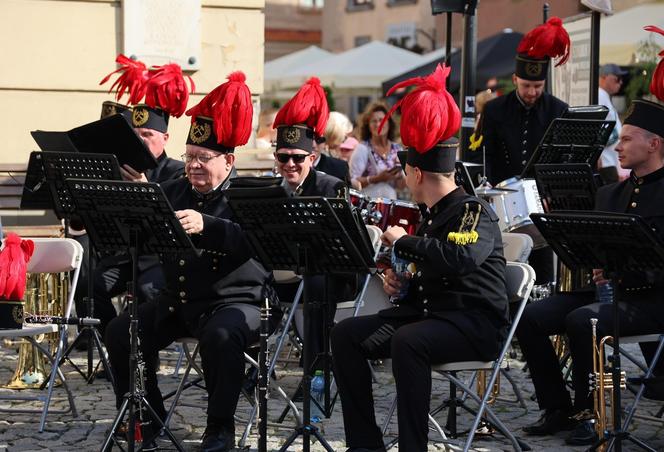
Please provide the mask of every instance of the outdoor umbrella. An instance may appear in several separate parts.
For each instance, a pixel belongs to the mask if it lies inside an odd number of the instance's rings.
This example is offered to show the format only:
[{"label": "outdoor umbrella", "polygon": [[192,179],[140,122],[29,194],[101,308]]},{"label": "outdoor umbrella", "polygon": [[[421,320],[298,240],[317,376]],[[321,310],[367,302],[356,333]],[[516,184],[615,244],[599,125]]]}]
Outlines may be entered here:
[{"label": "outdoor umbrella", "polygon": [[[514,72],[516,49],[524,34],[510,31],[506,31],[479,41],[477,47],[477,74],[476,87],[481,88],[485,86],[488,80],[494,77],[500,78],[509,76]],[[437,65],[445,60],[439,59],[425,64],[396,76],[383,82],[382,87],[384,94],[397,83],[413,77],[424,76],[432,73]],[[460,86],[461,64],[461,49],[451,52],[451,74],[448,80],[448,90],[453,93],[458,91]]]}]

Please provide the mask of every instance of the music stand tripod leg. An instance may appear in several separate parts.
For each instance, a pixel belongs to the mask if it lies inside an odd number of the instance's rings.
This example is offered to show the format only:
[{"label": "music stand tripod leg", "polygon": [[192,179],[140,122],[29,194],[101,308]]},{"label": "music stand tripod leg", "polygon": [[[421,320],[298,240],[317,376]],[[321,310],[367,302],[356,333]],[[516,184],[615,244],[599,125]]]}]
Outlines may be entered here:
[{"label": "music stand tripod leg", "polygon": [[[304,357],[303,368],[304,372],[303,379],[301,383],[303,396],[303,425],[296,427],[284,444],[279,450],[285,452],[298,436],[302,435],[303,439],[303,452],[310,452],[310,436],[313,435],[327,451],[331,452],[335,451],[325,440],[316,426],[311,426],[310,395],[310,391],[311,377],[308,371],[311,367],[311,354],[306,351],[307,344],[311,344],[310,332],[310,328],[304,328],[304,345],[305,349],[303,353]],[[307,271],[302,272],[304,284],[303,297],[303,306],[304,324],[306,325],[310,318],[311,313],[310,284],[310,279]],[[308,253],[306,247],[300,248],[298,244],[300,251],[300,262],[304,262],[304,269],[308,269]]]},{"label": "music stand tripod leg", "polygon": [[[94,382],[99,364],[93,367],[94,358],[93,354],[94,352],[93,345],[96,349],[100,358],[100,362],[104,369],[108,379],[115,391],[116,386],[114,377],[111,371],[109,361],[98,330],[95,325],[86,325],[81,328],[74,340],[67,348],[60,361],[60,365],[67,361],[71,364],[74,369],[90,384]],[[88,296],[84,298],[86,307],[86,316],[89,318],[94,318],[94,298],[93,294],[94,290],[93,278],[94,272],[94,245],[89,241],[88,252]],[[74,351],[79,342],[87,339],[87,374],[77,365],[70,359],[70,353]]]},{"label": "music stand tripod leg", "polygon": [[[126,412],[129,412],[128,420],[127,441],[128,452],[133,452],[135,447],[136,416],[141,414],[141,410],[146,410],[151,419],[159,425],[159,430],[153,429],[153,431],[164,432],[178,451],[185,451],[170,430],[159,417],[144,396],[143,382],[137,382],[137,376],[144,376],[142,356],[139,346],[138,327],[138,301],[135,297],[135,289],[138,277],[138,258],[140,247],[139,231],[133,227],[130,231],[130,252],[132,259],[132,281],[127,284],[128,288],[127,292],[128,308],[130,319],[129,388],[129,392],[124,395],[124,400],[102,447],[102,452],[106,452],[111,443],[115,441],[114,435],[121,424]],[[156,438],[154,434],[152,438],[144,438],[144,444]]]}]

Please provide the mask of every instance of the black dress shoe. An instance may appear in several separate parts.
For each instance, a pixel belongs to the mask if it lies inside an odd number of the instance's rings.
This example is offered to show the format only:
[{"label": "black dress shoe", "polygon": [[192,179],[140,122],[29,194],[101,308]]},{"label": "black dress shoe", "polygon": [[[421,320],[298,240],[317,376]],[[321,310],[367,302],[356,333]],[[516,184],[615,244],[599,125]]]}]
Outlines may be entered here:
[{"label": "black dress shoe", "polygon": [[582,420],[577,424],[569,435],[565,440],[565,444],[579,446],[592,445],[598,441],[598,436],[595,430],[594,420]]},{"label": "black dress shoe", "polygon": [[558,409],[547,409],[536,422],[523,428],[523,431],[529,435],[538,436],[552,435],[560,431],[572,429],[574,425],[573,421],[570,419],[568,410]]},{"label": "black dress shoe", "polygon": [[207,426],[202,438],[201,452],[226,452],[231,450],[235,445],[235,431],[228,428],[212,424]]}]

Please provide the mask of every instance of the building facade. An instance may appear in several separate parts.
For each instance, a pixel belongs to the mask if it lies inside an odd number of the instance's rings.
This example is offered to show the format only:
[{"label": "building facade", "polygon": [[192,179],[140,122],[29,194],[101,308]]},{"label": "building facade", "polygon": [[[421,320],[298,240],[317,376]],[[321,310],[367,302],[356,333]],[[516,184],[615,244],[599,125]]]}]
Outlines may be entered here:
[{"label": "building facade", "polygon": [[[129,33],[135,33],[136,29],[125,30],[125,12],[132,2],[142,8],[150,2],[160,2],[145,13],[142,20],[151,21],[153,35],[146,37],[158,43],[168,41],[170,29],[163,24],[168,23],[169,2],[180,8],[185,1],[198,6],[196,29],[199,39],[194,44],[197,50],[195,69],[186,71],[196,82],[196,93],[188,102],[193,106],[205,94],[221,83],[230,72],[240,70],[246,73],[248,85],[257,100],[263,89],[264,35],[265,0],[4,0],[0,5],[0,55],[4,67],[0,74],[0,131],[3,141],[0,163],[27,163],[29,153],[37,148],[29,133],[33,130],[67,130],[99,118],[102,102],[113,98],[107,91],[111,84],[99,86],[102,77],[116,68],[114,61],[117,54],[123,52]],[[171,118],[169,126],[170,143],[167,150],[171,156],[179,156],[183,151],[190,122],[188,117]]]},{"label": "building facade", "polygon": [[321,46],[322,40],[322,10],[323,0],[266,0],[265,5],[265,62],[269,61],[274,59],[303,49],[312,45]]}]

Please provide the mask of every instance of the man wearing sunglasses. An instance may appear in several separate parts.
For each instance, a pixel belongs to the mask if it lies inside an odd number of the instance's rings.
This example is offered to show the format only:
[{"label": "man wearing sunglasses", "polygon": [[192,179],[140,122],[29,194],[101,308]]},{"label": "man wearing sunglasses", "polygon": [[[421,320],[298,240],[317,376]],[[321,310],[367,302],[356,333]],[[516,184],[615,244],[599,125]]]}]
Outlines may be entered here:
[{"label": "man wearing sunglasses", "polygon": [[[228,185],[235,160],[234,147],[245,144],[250,136],[252,111],[251,96],[243,73],[230,74],[228,82],[210,93],[198,105],[186,112],[193,118],[184,155],[186,177],[164,184],[163,189],[183,228],[199,252],[188,252],[173,256],[161,255],[167,285],[155,302],[141,304],[138,312],[141,336],[141,346],[146,364],[146,398],[159,416],[164,418],[166,413],[155,373],[158,352],[180,337],[198,338],[208,400],[207,423],[200,450],[220,452],[231,450],[235,443],[234,413],[239,399],[244,371],[244,350],[259,340],[260,304],[267,296],[272,302],[272,319],[280,319],[277,299],[270,285],[272,277],[254,257],[254,252],[240,226],[235,223],[223,191]],[[123,314],[110,323],[107,329],[107,348],[117,383],[116,398],[119,405],[128,387],[129,317]]]},{"label": "man wearing sunglasses", "polygon": [[[329,114],[326,98],[318,79],[312,77],[276,115],[274,126],[277,130],[277,141],[275,160],[278,173],[283,177],[283,185],[291,196],[341,197],[346,198],[348,190],[346,183],[336,177],[317,171],[313,165],[316,160],[316,140],[320,138],[324,132]],[[349,300],[353,298],[357,289],[357,279],[355,275],[329,275],[327,289],[324,276],[313,276],[311,283],[311,293],[322,297],[326,290],[330,295],[327,322],[333,322],[337,302]],[[328,348],[323,341],[323,322],[324,316],[319,310],[313,310],[310,320],[305,326],[309,331],[304,333],[311,341],[305,345],[305,353],[315,356]],[[286,284],[276,286],[281,300],[292,300],[297,288],[297,284]],[[321,368],[318,362],[315,367]]]}]

